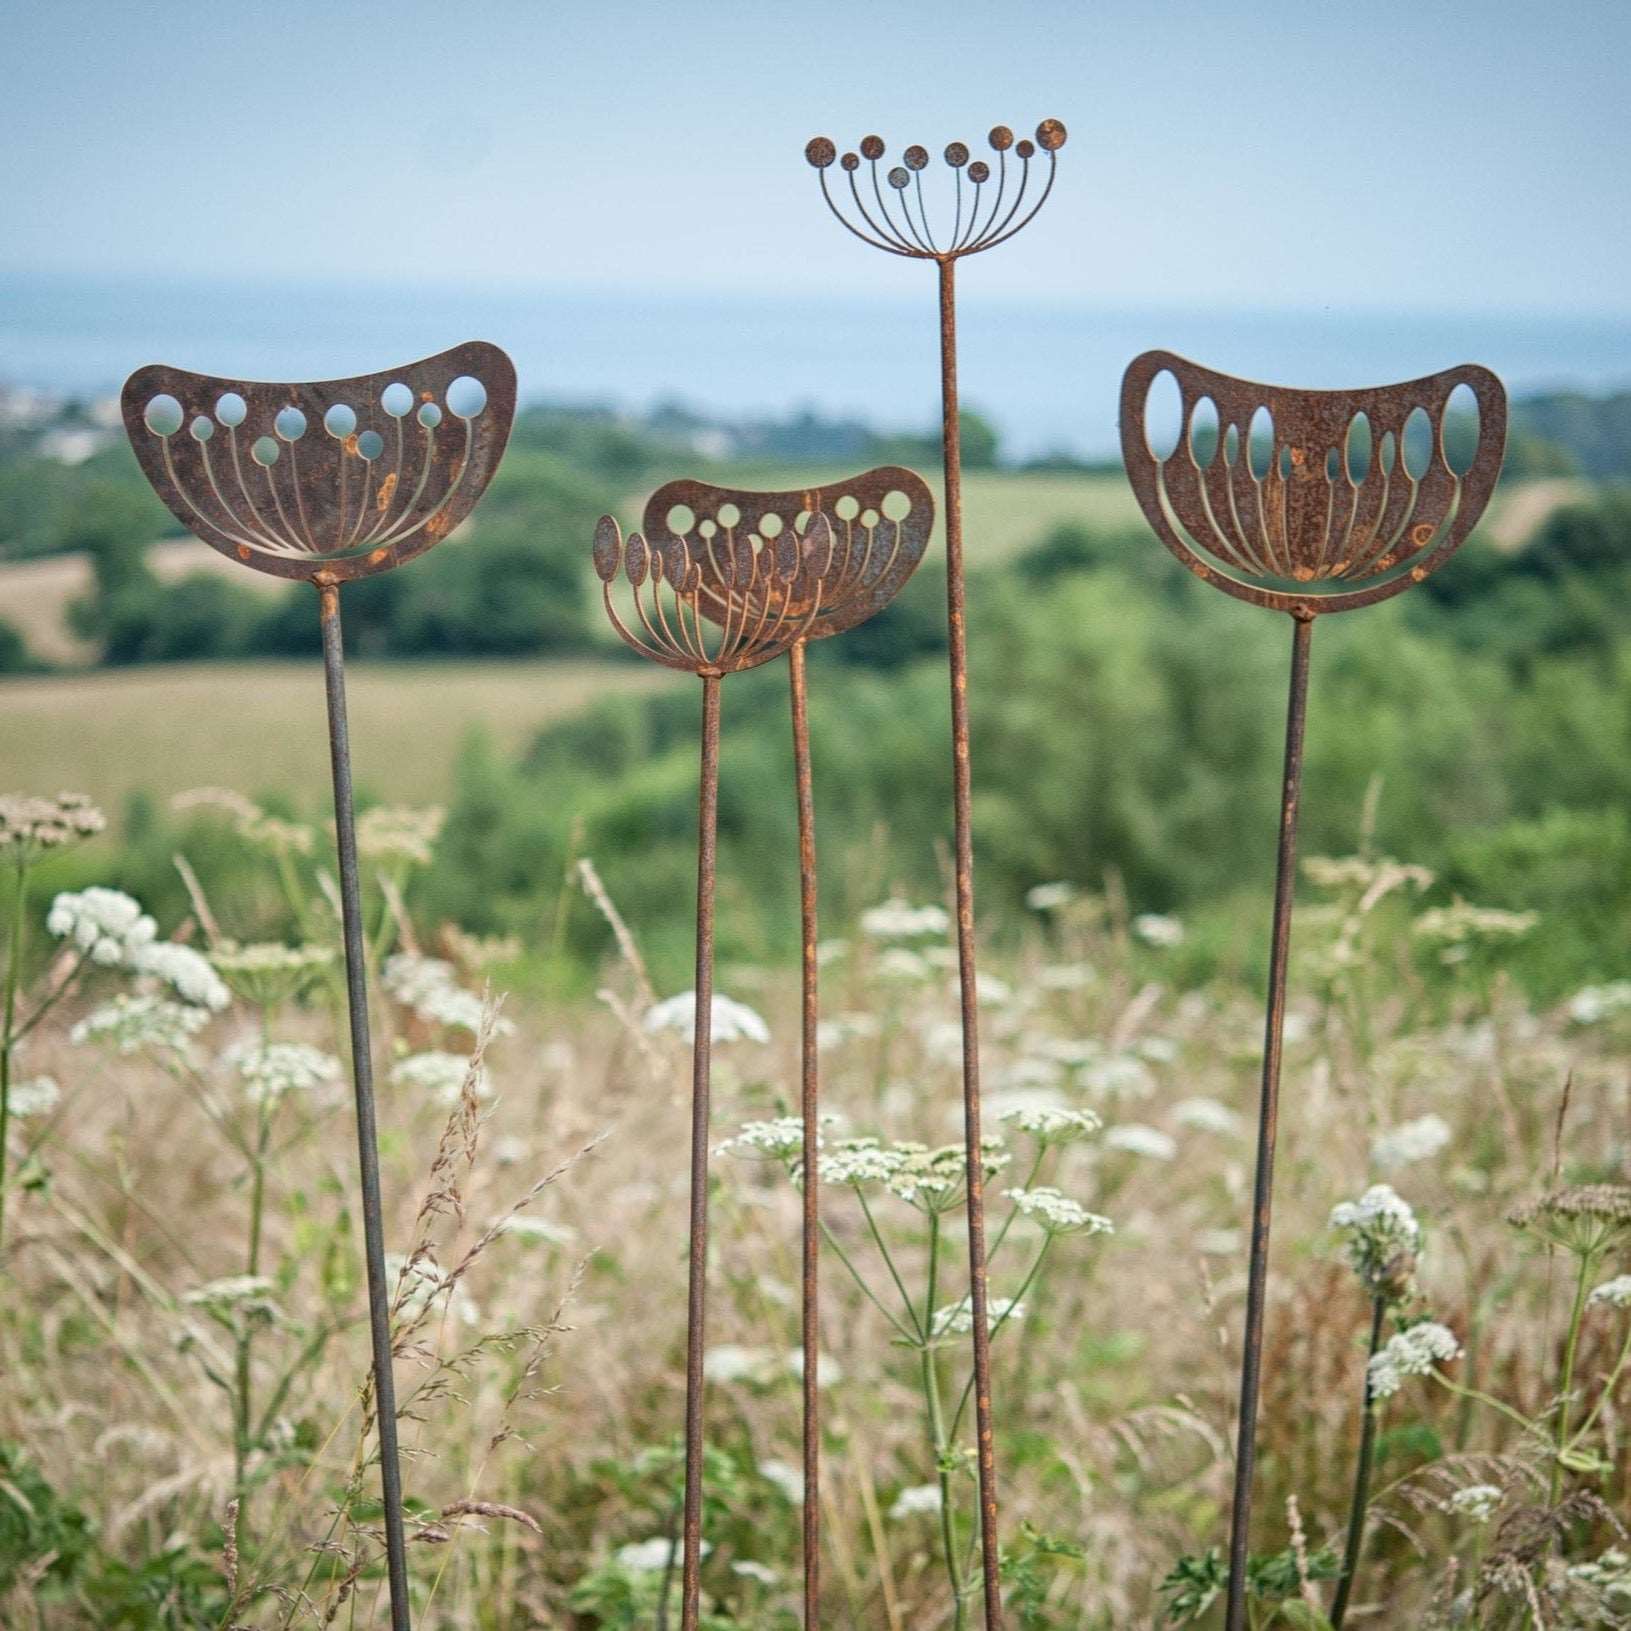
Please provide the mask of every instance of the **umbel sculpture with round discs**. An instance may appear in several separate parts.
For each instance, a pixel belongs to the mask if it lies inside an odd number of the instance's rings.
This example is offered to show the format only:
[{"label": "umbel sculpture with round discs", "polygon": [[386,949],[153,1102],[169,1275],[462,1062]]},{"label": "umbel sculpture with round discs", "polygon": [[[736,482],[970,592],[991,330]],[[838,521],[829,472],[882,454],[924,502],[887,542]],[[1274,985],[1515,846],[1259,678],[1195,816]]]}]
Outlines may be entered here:
[{"label": "umbel sculpture with round discs", "polygon": [[311,581],[319,590],[355,1097],[367,1284],[392,1628],[408,1631],[410,1619],[386,1270],[339,602],[341,584],[397,566],[434,545],[470,513],[495,471],[509,435],[516,399],[515,371],[508,357],[492,344],[471,342],[387,373],[323,382],[275,383],[226,379],[158,365],[140,368],[127,381],[120,400],[125,427],[141,469],[178,521],[209,545],[258,571]]},{"label": "umbel sculpture with round discs", "polygon": [[[1236,379],[1159,350],[1135,358],[1123,377],[1119,429],[1127,474],[1146,518],[1164,544],[1199,577],[1239,599],[1292,616],[1293,637],[1242,1363],[1226,1621],[1228,1631],[1244,1631],[1246,1577],[1296,848],[1312,629],[1317,616],[1376,603],[1420,583],[1461,545],[1483,513],[1499,475],[1508,423],[1505,390],[1488,368],[1466,365],[1402,384],[1356,391],[1296,390]],[[1150,389],[1164,374],[1176,381],[1181,405],[1178,440],[1165,458],[1153,452],[1146,427]],[[1452,396],[1464,386],[1477,406],[1477,437],[1470,461],[1458,471],[1447,448]],[[1362,1539],[1357,1527],[1351,1532],[1332,1613],[1340,1631]]]},{"label": "umbel sculpture with round discs", "polygon": [[[971,1319],[984,1616],[988,1631],[1001,1626],[1000,1555],[991,1392],[973,886],[971,785],[955,279],[957,261],[1005,243],[1033,220],[1051,193],[1067,131],[1058,119],[1046,119],[1036,127],[1035,139],[1016,140],[1009,126],[995,126],[987,138],[995,159],[972,160],[967,144],[954,140],[942,150],[951,178],[931,212],[923,179],[931,163],[927,149],[913,144],[879,177],[888,150],[881,136],[869,135],[842,156],[829,138],[817,136],[806,145],[805,158],[818,174],[823,200],[840,223],[862,242],[896,256],[933,261],[937,267],[951,709],[955,893],[958,943]],[[840,188],[829,182],[835,162],[846,179]]]},{"label": "umbel sculpture with round discs", "polygon": [[818,1211],[819,1120],[816,852],[804,658],[807,642],[840,633],[884,608],[923,558],[933,524],[933,497],[920,477],[900,467],[884,467],[817,488],[764,493],[682,479],[659,488],[644,507],[643,530],[624,541],[610,516],[600,522],[593,554],[608,614],[623,640],[656,662],[698,674],[703,684],[692,1106],[691,1185],[681,1631],[695,1631],[700,1619],[700,1597],[710,1064],[721,680],[724,675],[789,655],[801,897],[803,1195],[802,1260],[804,1624],[812,1631],[819,1625],[819,1415]]}]

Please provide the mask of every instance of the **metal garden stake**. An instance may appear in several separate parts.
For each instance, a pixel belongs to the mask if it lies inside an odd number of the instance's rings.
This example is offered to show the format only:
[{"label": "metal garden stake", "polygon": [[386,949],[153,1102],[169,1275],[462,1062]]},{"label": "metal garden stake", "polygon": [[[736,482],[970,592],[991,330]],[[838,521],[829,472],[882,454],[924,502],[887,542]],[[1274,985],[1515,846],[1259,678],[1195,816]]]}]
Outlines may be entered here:
[{"label": "metal garden stake", "polygon": [[467,516],[492,478],[508,437],[517,397],[514,367],[503,352],[484,342],[471,342],[391,372],[334,381],[285,384],[222,379],[155,364],[136,370],[122,390],[122,416],[138,463],[175,518],[209,545],[259,571],[311,582],[318,589],[331,754],[383,1506],[393,1631],[408,1631],[410,1619],[374,1099],[340,617],[340,585],[399,565],[431,547]]},{"label": "metal garden stake", "polygon": [[[1377,603],[1422,581],[1460,546],[1484,511],[1499,473],[1506,436],[1507,400],[1499,380],[1483,366],[1465,365],[1403,384],[1352,391],[1308,391],[1251,383],[1198,366],[1169,352],[1151,350],[1133,361],[1123,379],[1119,429],[1127,472],[1146,518],[1164,544],[1197,576],[1239,599],[1291,615],[1293,638],[1271,945],[1230,1547],[1227,1631],[1243,1631],[1281,1061],[1311,638],[1316,616]],[[1155,455],[1146,432],[1146,406],[1153,383],[1165,372],[1176,381],[1182,404],[1179,438],[1169,456]],[[1479,410],[1476,446],[1464,471],[1453,468],[1445,444],[1451,394],[1464,385]],[[1209,401],[1214,411],[1197,427],[1197,409]]]},{"label": "metal garden stake", "polygon": [[[985,1619],[989,1631],[1001,1624],[996,1484],[992,1425],[973,898],[968,699],[955,299],[956,261],[1004,243],[1032,220],[1049,196],[1067,131],[1057,119],[1038,125],[1034,143],[999,125],[988,134],[997,164],[974,160],[965,144],[953,141],[942,153],[955,178],[951,229],[940,237],[929,221],[921,176],[931,160],[925,147],[910,145],[880,183],[879,163],[886,151],[882,138],[870,134],[840,158],[832,140],[820,136],[807,143],[804,155],[818,173],[824,200],[838,220],[861,241],[891,254],[935,262],[938,272],[943,450],[953,757],[954,860],[960,978],[973,1358]],[[836,160],[845,175],[849,200],[835,196],[828,177]],[[868,167],[865,187],[857,180],[863,161]]]},{"label": "metal garden stake", "polygon": [[813,619],[803,622],[797,600],[789,611],[801,629],[788,648],[800,864],[802,1029],[801,1096],[803,1155],[802,1293],[804,1502],[803,1507],[804,1624],[813,1631],[819,1623],[820,1570],[819,1377],[819,1114],[816,842],[808,726],[805,654],[808,643],[850,629],[882,609],[899,591],[924,556],[932,529],[935,504],[923,479],[902,467],[883,467],[817,488],[770,492],[725,488],[694,480],[671,481],[652,495],[644,510],[645,539],[660,555],[683,549],[700,570],[697,606],[720,629],[727,627],[737,605],[735,529],[759,539],[761,550],[802,534],[809,555],[807,581],[794,592],[820,593],[820,607]]}]

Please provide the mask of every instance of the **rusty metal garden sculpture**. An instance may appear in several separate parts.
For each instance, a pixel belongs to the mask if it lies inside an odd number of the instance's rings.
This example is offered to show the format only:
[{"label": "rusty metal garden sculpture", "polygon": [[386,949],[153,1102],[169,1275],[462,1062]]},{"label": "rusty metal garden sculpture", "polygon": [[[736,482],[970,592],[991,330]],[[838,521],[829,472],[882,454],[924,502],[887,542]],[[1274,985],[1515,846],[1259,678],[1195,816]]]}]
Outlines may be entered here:
[{"label": "rusty metal garden sculpture", "polygon": [[[682,1631],[696,1631],[700,1594],[710,1068],[721,680],[725,675],[761,665],[785,653],[790,660],[802,917],[803,1323],[805,1624],[815,1628],[819,1609],[818,1229],[818,1098],[815,838],[804,657],[808,642],[854,626],[886,605],[921,561],[933,523],[933,500],[920,477],[890,466],[821,488],[765,493],[679,479],[656,491],[644,509],[644,531],[623,539],[613,518],[601,519],[593,554],[609,617],[624,642],[656,662],[697,674],[703,682],[693,1063],[684,1507],[682,1523]],[[624,612],[614,592],[620,573],[626,583]]]},{"label": "rusty metal garden sculpture", "polygon": [[[963,1045],[964,1110],[972,1336],[984,1610],[988,1631],[1001,1625],[997,1500],[991,1396],[974,925],[965,590],[955,295],[956,262],[1005,242],[1032,221],[1051,193],[1067,132],[1060,120],[1048,119],[1037,126],[1034,139],[1017,140],[1008,126],[995,126],[987,137],[996,161],[972,160],[967,144],[952,141],[941,155],[953,174],[952,223],[931,223],[922,180],[931,158],[923,146],[908,146],[880,183],[879,168],[887,150],[881,137],[868,134],[855,150],[840,155],[831,139],[817,136],[806,145],[805,158],[818,173],[823,199],[842,225],[863,242],[893,255],[935,262],[938,278],[949,651],[953,751],[954,863]],[[844,174],[848,200],[828,181],[835,162]],[[858,179],[863,163],[868,167],[865,188]]]},{"label": "rusty metal garden sculpture", "polygon": [[728,488],[694,480],[671,481],[652,495],[644,510],[645,539],[660,553],[683,549],[700,567],[698,605],[704,617],[724,628],[734,603],[735,547],[723,547],[725,529],[743,527],[774,549],[779,539],[803,538],[818,552],[808,565],[820,588],[821,607],[787,648],[799,845],[801,924],[801,1087],[803,1198],[802,1259],[804,1625],[819,1625],[820,1578],[819,1341],[819,1111],[816,839],[807,706],[806,650],[810,641],[841,633],[879,612],[898,593],[924,556],[933,526],[934,499],[920,476],[893,465],[814,488],[773,492]]},{"label": "rusty metal garden sculpture", "polygon": [[[1308,391],[1258,384],[1214,372],[1162,350],[1135,358],[1123,377],[1119,429],[1126,469],[1146,518],[1162,542],[1197,576],[1239,599],[1291,615],[1293,635],[1239,1406],[1226,1625],[1232,1631],[1245,1627],[1246,1578],[1288,964],[1312,629],[1317,615],[1376,604],[1421,582],[1465,541],[1490,499],[1502,463],[1507,423],[1506,392],[1490,370],[1469,364],[1405,383],[1355,391]],[[1150,389],[1164,373],[1176,381],[1181,403],[1178,440],[1165,458],[1153,452],[1146,426]],[[1477,441],[1463,469],[1454,468],[1445,439],[1451,397],[1464,386],[1477,404]]]},{"label": "rusty metal garden sculpture", "polygon": [[372,1355],[392,1631],[409,1631],[410,1617],[368,1011],[340,614],[341,584],[395,567],[430,548],[468,515],[494,474],[509,435],[516,399],[515,371],[508,357],[491,344],[473,341],[394,371],[348,379],[292,384],[223,379],[160,365],[141,367],[127,381],[121,397],[125,428],[143,472],[178,521],[209,545],[258,571],[311,582],[319,592],[354,1083]]}]

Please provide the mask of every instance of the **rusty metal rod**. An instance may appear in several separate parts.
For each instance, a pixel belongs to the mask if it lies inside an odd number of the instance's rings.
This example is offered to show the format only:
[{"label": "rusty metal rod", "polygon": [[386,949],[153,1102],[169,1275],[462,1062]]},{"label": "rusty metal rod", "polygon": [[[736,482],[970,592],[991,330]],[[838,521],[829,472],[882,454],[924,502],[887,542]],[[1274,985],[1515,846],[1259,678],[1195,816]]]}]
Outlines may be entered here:
[{"label": "rusty metal rod", "polygon": [[1308,687],[1309,661],[1314,614],[1307,606],[1292,611],[1294,625],[1267,1000],[1248,1289],[1244,1330],[1230,1546],[1226,1631],[1246,1631],[1246,1578],[1255,1455],[1279,1095]]},{"label": "rusty metal rod", "polygon": [[699,800],[695,996],[691,1132],[691,1172],[685,1434],[685,1487],[683,1517],[682,1631],[697,1631],[699,1621],[704,1424],[703,1420],[707,1285],[709,1113],[721,678],[719,672],[704,672]]},{"label": "rusty metal rod", "polygon": [[802,1262],[803,1420],[804,1505],[803,1516],[804,1616],[805,1631],[818,1631],[820,1603],[820,1426],[818,1369],[820,1348],[819,1277],[819,1212],[818,903],[812,770],[810,754],[805,657],[808,643],[800,639],[789,650],[792,732],[798,819],[801,922],[801,1095],[803,1174]]},{"label": "rusty metal rod", "polygon": [[950,694],[953,747],[954,863],[962,1040],[972,1340],[984,1604],[987,1631],[998,1631],[1002,1624],[997,1496],[993,1432],[987,1286],[974,905],[965,592],[962,527],[961,460],[956,351],[955,258],[938,260]]},{"label": "rusty metal rod", "polygon": [[337,843],[350,1036],[354,1084],[369,1318],[392,1631],[411,1631],[388,1288],[384,1256],[382,1208],[366,982],[365,937],[361,907],[346,702],[339,584],[319,578],[320,613]]}]

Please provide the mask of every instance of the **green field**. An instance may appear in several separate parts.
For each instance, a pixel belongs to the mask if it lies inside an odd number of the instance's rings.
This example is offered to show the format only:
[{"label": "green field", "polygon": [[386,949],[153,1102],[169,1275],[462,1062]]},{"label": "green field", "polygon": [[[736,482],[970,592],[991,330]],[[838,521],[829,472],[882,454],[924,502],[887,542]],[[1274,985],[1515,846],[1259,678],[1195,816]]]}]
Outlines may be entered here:
[{"label": "green field", "polygon": [[[210,783],[256,795],[271,792],[303,798],[327,788],[328,769],[321,666],[310,663],[188,664],[7,680],[0,687],[6,785],[17,788],[82,790],[113,809],[135,789],[163,796]],[[644,665],[576,662],[353,664],[350,670],[349,709],[358,787],[394,801],[439,801],[449,796],[456,746],[468,730],[480,726],[507,750],[519,749],[542,726],[608,692],[642,691],[664,683],[668,675]]]}]

